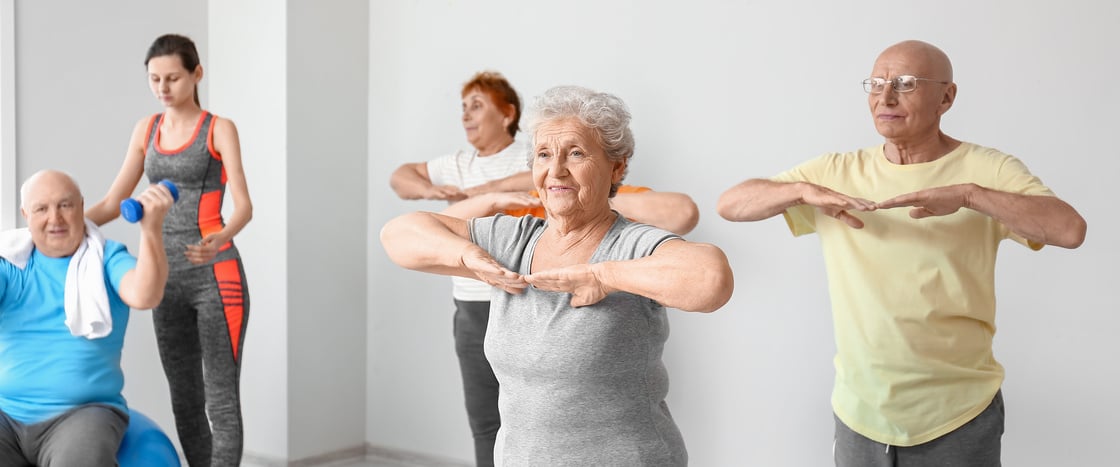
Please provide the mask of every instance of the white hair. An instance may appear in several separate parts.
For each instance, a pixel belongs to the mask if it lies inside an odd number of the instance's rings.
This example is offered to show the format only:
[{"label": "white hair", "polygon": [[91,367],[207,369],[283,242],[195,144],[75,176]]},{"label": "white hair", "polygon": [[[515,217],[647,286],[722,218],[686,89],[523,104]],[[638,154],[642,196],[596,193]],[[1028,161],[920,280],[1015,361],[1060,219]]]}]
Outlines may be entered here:
[{"label": "white hair", "polygon": [[[529,126],[533,147],[537,144],[536,137],[537,129],[544,123],[573,117],[586,127],[595,131],[608,159],[615,162],[628,162],[634,153],[635,142],[633,134],[629,126],[631,115],[625,103],[619,98],[611,94],[593,91],[579,86],[558,86],[550,89],[536,99],[529,117]],[[611,186],[610,196],[614,197],[620,183],[616,183]]]}]

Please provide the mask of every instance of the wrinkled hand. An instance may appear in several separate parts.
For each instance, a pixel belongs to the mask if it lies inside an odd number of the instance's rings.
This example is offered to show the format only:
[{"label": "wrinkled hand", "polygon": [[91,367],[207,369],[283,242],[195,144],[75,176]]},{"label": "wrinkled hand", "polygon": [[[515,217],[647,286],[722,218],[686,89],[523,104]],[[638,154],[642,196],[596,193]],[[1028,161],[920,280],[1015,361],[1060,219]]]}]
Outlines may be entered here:
[{"label": "wrinkled hand", "polygon": [[534,273],[524,277],[528,283],[539,289],[558,292],[572,293],[571,305],[576,308],[597,303],[607,296],[610,292],[597,276],[595,267],[591,264],[579,264],[571,266]]},{"label": "wrinkled hand", "polygon": [[423,199],[434,200],[458,201],[468,197],[466,193],[465,193],[457,187],[448,185],[432,185],[424,194]]},{"label": "wrinkled hand", "polygon": [[151,185],[135,199],[140,202],[144,215],[140,220],[141,227],[145,229],[154,229],[157,231],[162,231],[162,226],[165,216],[175,201],[168,188],[161,184],[157,183]]},{"label": "wrinkled hand", "polygon": [[476,275],[479,280],[512,294],[522,293],[529,285],[522,275],[509,270],[496,261],[484,250],[476,245],[472,244],[465,249],[461,257],[462,264]]},{"label": "wrinkled hand", "polygon": [[908,206],[913,207],[909,213],[912,218],[919,219],[927,217],[948,215],[957,212],[960,208],[969,206],[969,197],[973,184],[960,184],[923,190],[897,196],[876,204],[879,209],[887,209]]},{"label": "wrinkled hand", "polygon": [[824,214],[842,221],[853,228],[860,229],[865,225],[861,220],[850,213],[851,210],[862,211],[872,211],[877,208],[876,204],[868,200],[849,196],[819,185],[809,184],[809,189],[801,196],[804,203],[818,208]]},{"label": "wrinkled hand", "polygon": [[185,255],[189,262],[196,265],[206,264],[214,259],[220,247],[227,242],[220,234],[216,233],[203,238],[197,245],[187,245],[187,249]]}]

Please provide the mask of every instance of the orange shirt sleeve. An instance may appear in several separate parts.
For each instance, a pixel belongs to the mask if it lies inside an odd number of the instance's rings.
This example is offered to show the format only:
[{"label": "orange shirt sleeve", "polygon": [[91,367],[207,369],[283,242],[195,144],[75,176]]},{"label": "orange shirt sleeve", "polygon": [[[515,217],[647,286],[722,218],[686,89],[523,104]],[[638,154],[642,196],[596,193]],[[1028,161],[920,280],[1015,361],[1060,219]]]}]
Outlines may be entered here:
[{"label": "orange shirt sleeve", "polygon": [[[516,209],[505,210],[504,213],[511,216],[518,217],[529,215],[540,218],[546,217],[545,210],[542,205],[541,207]],[[628,185],[621,185],[616,193],[624,193],[629,194],[647,192],[653,190],[647,187]],[[534,190],[529,193],[534,197],[539,198],[538,191]]]}]

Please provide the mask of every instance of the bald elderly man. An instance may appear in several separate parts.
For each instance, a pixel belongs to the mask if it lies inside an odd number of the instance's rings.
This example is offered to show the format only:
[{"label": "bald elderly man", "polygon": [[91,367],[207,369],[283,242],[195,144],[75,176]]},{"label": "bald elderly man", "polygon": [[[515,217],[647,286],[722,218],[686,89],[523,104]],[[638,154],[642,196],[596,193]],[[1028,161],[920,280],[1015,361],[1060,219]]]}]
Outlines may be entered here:
[{"label": "bald elderly man", "polygon": [[874,125],[886,142],[852,152],[826,154],[769,179],[749,179],[723,193],[718,204],[719,215],[730,221],[757,221],[782,214],[794,236],[815,232],[820,236],[828,274],[837,349],[832,400],[836,427],[834,454],[836,466],[999,466],[1004,411],[1000,389],[1005,372],[991,352],[995,325],[994,265],[998,243],[1007,237],[1036,251],[1046,244],[1075,249],[1084,241],[1086,221],[1068,204],[1059,199],[1014,156],[947,136],[940,128],[941,117],[952,107],[957,91],[949,58],[932,44],[906,40],[881,52],[864,84]]},{"label": "bald elderly man", "polygon": [[83,198],[76,183],[65,173],[44,170],[31,176],[21,188],[21,211],[29,227],[0,233],[0,436],[0,465],[102,466],[116,465],[116,453],[128,424],[120,359],[130,308],[151,309],[161,301],[168,271],[162,237],[162,220],[174,200],[163,185],[153,185],[136,198],[144,208],[138,256],[133,258],[122,244],[101,238],[95,227],[84,219]]}]

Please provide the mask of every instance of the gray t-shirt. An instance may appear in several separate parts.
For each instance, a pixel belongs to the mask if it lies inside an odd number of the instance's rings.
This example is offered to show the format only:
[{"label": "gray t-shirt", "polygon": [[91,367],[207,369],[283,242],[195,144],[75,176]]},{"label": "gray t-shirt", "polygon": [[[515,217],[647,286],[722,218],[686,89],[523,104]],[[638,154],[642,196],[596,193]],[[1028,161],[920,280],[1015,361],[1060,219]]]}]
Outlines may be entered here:
[{"label": "gray t-shirt", "polygon": [[[570,294],[530,289],[516,296],[494,288],[484,351],[500,384],[499,406],[502,423],[495,449],[496,465],[581,465],[674,466],[687,465],[687,455],[682,438],[664,401],[669,381],[661,356],[669,331],[665,308],[651,299],[623,292],[613,293],[594,305],[573,309]],[[530,216],[520,218],[499,215],[471,221],[471,239],[509,269],[528,275],[534,251],[547,222]],[[680,238],[672,233],[618,217],[590,259],[590,263],[635,259],[650,255],[663,241]]]}]

